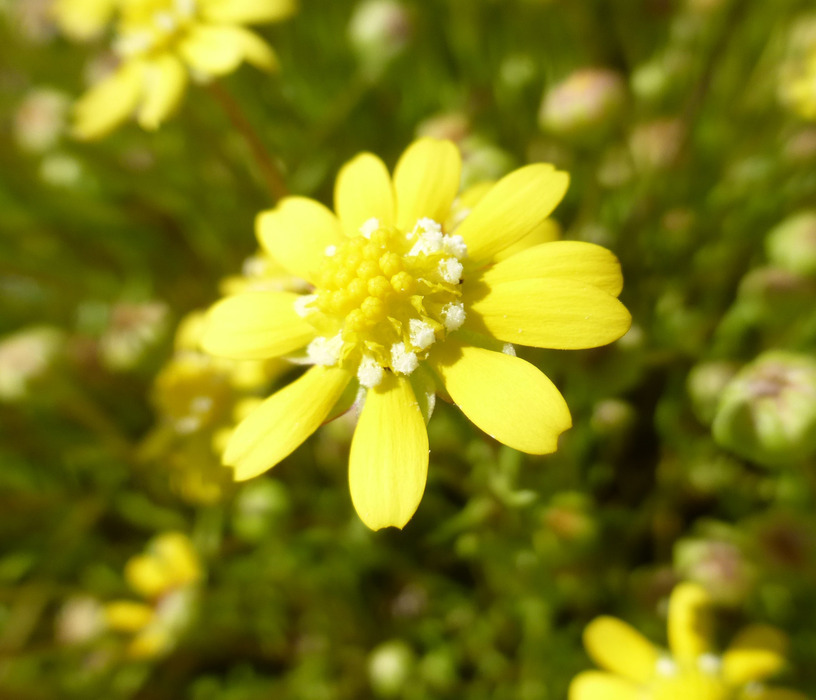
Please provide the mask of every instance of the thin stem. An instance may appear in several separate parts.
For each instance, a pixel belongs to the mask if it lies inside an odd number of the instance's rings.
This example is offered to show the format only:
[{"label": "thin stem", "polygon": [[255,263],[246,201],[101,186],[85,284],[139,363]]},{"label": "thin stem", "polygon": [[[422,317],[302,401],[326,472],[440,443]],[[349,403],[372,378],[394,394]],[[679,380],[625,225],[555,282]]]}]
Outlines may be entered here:
[{"label": "thin stem", "polygon": [[266,148],[258,133],[249,121],[239,104],[219,82],[213,82],[208,85],[209,92],[219,104],[235,129],[244,137],[272,198],[276,201],[288,195],[289,191],[282,174],[277,164]]}]

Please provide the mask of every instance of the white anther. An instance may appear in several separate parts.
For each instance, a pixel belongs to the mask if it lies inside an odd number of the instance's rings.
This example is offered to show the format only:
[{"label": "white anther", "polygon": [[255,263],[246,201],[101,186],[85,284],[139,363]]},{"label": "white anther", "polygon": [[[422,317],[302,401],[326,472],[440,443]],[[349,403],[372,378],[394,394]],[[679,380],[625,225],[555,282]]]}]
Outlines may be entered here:
[{"label": "white anther", "polygon": [[466,317],[464,306],[461,302],[450,302],[442,308],[441,315],[447,331],[450,332],[457,330],[463,325]]},{"label": "white anther", "polygon": [[411,344],[419,350],[424,350],[431,346],[435,341],[435,333],[433,327],[426,322],[412,317],[409,321],[409,335]]},{"label": "white anther", "polygon": [[418,366],[418,359],[416,353],[406,350],[404,342],[399,342],[391,346],[391,365],[394,371],[407,375],[412,373]]},{"label": "white anther", "polygon": [[333,257],[336,254],[337,250],[337,246],[333,245],[330,245],[325,248],[324,254],[329,257]]},{"label": "white anther", "polygon": [[362,224],[359,230],[363,237],[370,239],[371,235],[380,228],[380,224],[378,218],[372,217],[366,221]]},{"label": "white anther", "polygon": [[313,364],[328,366],[334,365],[338,362],[343,346],[343,339],[341,334],[329,338],[320,336],[311,341],[307,347],[307,355]]},{"label": "white anther", "polygon": [[203,396],[197,396],[190,403],[190,409],[196,413],[206,413],[213,407],[213,400],[211,397]]},{"label": "white anther", "polygon": [[413,235],[419,235],[424,232],[433,233],[441,233],[442,229],[439,223],[432,219],[426,217],[418,219],[413,230]]},{"label": "white anther", "polygon": [[722,661],[720,657],[714,654],[707,653],[697,657],[697,664],[700,671],[709,675],[719,675],[722,665]]},{"label": "white anther", "polygon": [[295,312],[299,317],[304,318],[315,311],[313,308],[309,308],[309,305],[317,299],[317,294],[301,295],[293,301],[293,307]]},{"label": "white anther", "polygon": [[178,26],[177,20],[170,12],[164,11],[160,11],[153,14],[153,21],[156,27],[165,32],[170,33],[176,30]]},{"label": "white anther", "polygon": [[502,348],[502,353],[513,357],[517,357],[516,351],[514,345],[509,343],[505,343]]},{"label": "white anther", "polygon": [[456,257],[449,257],[441,260],[438,266],[438,271],[443,280],[451,284],[458,284],[461,280],[463,272],[463,265]]},{"label": "white anther", "polygon": [[678,672],[678,667],[674,660],[666,656],[662,656],[657,660],[656,667],[656,671],[659,675],[666,676],[675,676]]},{"label": "white anther", "polygon": [[444,237],[443,244],[443,250],[447,253],[454,256],[460,260],[464,259],[467,253],[467,247],[463,238],[459,235],[448,235]]},{"label": "white anther", "polygon": [[364,355],[358,368],[357,375],[359,381],[361,385],[367,388],[373,388],[380,384],[384,376],[384,369],[373,357]]}]

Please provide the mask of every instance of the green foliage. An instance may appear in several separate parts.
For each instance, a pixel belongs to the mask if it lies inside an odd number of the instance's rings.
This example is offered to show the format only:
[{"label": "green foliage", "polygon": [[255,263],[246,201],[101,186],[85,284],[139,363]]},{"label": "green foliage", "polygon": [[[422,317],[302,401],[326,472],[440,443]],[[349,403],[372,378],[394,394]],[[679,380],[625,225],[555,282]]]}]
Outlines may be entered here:
[{"label": "green foliage", "polygon": [[[813,355],[816,348],[812,235],[768,232],[816,202],[816,127],[787,114],[775,97],[790,26],[813,5],[808,0],[679,2],[652,0],[440,0],[405,3],[407,33],[356,46],[349,36],[353,0],[306,0],[291,21],[260,30],[281,55],[279,76],[243,68],[212,88],[192,86],[177,114],[155,134],[128,124],[100,143],[76,143],[57,122],[53,144],[33,148],[22,143],[42,114],[20,109],[32,91],[47,87],[74,99],[101,46],[71,44],[36,14],[40,0],[4,0],[0,43],[0,340],[22,329],[44,325],[59,331],[55,352],[26,382],[23,397],[0,399],[0,696],[25,700],[106,698],[217,700],[397,698],[483,698],[537,700],[565,698],[571,677],[591,665],[581,646],[581,630],[596,614],[617,614],[663,644],[665,596],[678,579],[700,580],[723,603],[723,638],[746,621],[770,622],[793,640],[788,685],[816,696],[816,518],[816,456],[810,443],[782,449],[796,458],[766,469],[735,435],[715,441],[711,431],[720,396],[737,370],[766,350]],[[621,259],[626,280],[622,298],[634,317],[633,331],[611,348],[567,353],[519,350],[549,375],[567,398],[574,424],[555,455],[533,458],[497,444],[443,403],[429,424],[431,455],[428,489],[416,515],[403,531],[370,532],[357,520],[348,495],[346,465],[352,426],[345,417],[327,426],[270,474],[197,503],[173,486],[174,467],[157,446],[154,378],[172,354],[172,329],[187,313],[216,301],[220,282],[254,251],[253,217],[273,204],[245,135],[235,128],[225,104],[237,108],[282,169],[290,191],[331,203],[334,175],[346,159],[367,149],[391,164],[419,131],[459,139],[470,181],[494,178],[523,163],[546,160],[572,173],[568,196],[555,213],[568,238],[602,243]],[[170,654],[143,661],[125,659],[119,637],[93,629],[94,604],[129,596],[122,567],[154,534],[167,530],[188,532],[201,554],[206,575],[194,621]],[[576,70],[599,65],[620,73],[626,99],[567,137],[540,129],[541,96]],[[209,442],[192,447],[192,468],[212,469]],[[804,392],[805,409],[812,416],[815,397]]]}]

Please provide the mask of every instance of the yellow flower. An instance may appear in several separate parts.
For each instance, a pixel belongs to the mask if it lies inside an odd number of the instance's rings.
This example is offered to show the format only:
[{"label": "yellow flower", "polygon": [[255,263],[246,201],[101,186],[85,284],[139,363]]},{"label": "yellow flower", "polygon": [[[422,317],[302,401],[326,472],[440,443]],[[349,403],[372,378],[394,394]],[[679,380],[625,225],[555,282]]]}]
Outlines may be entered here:
[{"label": "yellow flower", "polygon": [[585,630],[584,639],[587,652],[597,664],[608,671],[590,671],[579,674],[570,685],[569,700],[808,700],[805,696],[793,690],[767,688],[761,682],[784,668],[787,639],[781,631],[767,625],[755,624],[741,629],[721,656],[714,652],[710,597],[700,585],[682,582],[672,592],[669,603],[668,632],[670,652],[659,649],[626,623],[611,617],[598,617]]},{"label": "yellow flower", "polygon": [[152,657],[171,649],[176,640],[188,623],[196,595],[195,587],[203,575],[198,557],[188,537],[181,532],[165,532],[151,540],[145,553],[129,558],[125,568],[125,576],[131,588],[147,601],[118,600],[107,604],[103,610],[108,629],[131,636],[127,649],[128,655],[135,658]]},{"label": "yellow flower", "polygon": [[101,34],[112,19],[116,8],[121,0],[55,0],[51,10],[55,21],[63,33],[75,40],[84,41],[95,38]]},{"label": "yellow flower", "polygon": [[301,361],[314,365],[299,378],[263,402],[234,430],[223,456],[239,481],[254,477],[283,460],[328,418],[345,410],[359,389],[365,398],[351,446],[349,477],[352,501],[362,520],[372,529],[406,525],[418,506],[426,484],[428,449],[426,426],[436,393],[451,398],[478,427],[508,446],[536,455],[555,451],[559,434],[571,426],[570,410],[552,382],[531,364],[515,356],[510,343],[549,348],[586,348],[606,344],[620,337],[630,326],[630,315],[616,297],[622,285],[619,263],[609,251],[586,242],[556,241],[531,246],[500,261],[504,251],[541,228],[568,188],[568,176],[547,164],[532,164],[509,174],[484,193],[466,216],[453,208],[460,181],[461,158],[451,142],[419,139],[402,155],[392,177],[379,157],[362,153],[344,166],[335,184],[335,213],[313,200],[291,196],[257,218],[257,231],[262,247],[286,269],[313,284],[311,294],[259,290],[224,299],[211,310],[202,346],[214,355],[253,359],[301,353]]},{"label": "yellow flower", "polygon": [[191,75],[206,79],[231,73],[245,60],[264,70],[276,70],[277,59],[271,47],[257,34],[241,25],[279,21],[294,12],[294,0],[119,0],[119,18],[115,48],[122,60],[119,68],[84,95],[75,105],[74,132],[79,139],[94,139],[104,136],[129,118],[135,112],[138,123],[145,129],[157,129],[179,103]]}]

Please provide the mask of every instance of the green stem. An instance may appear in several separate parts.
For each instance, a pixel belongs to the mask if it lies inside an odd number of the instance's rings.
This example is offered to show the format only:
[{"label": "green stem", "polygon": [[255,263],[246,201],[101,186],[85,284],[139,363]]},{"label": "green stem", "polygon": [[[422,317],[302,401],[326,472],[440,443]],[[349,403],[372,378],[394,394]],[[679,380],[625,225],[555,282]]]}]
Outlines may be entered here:
[{"label": "green stem", "polygon": [[212,82],[208,87],[210,93],[223,110],[234,128],[242,135],[246,142],[269,192],[274,200],[277,201],[288,195],[289,191],[282,174],[275,160],[266,148],[258,133],[247,118],[239,104],[220,83]]}]

